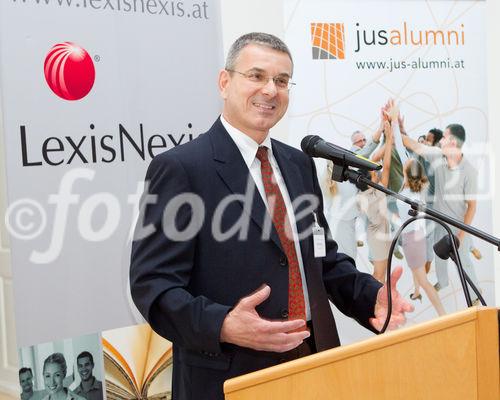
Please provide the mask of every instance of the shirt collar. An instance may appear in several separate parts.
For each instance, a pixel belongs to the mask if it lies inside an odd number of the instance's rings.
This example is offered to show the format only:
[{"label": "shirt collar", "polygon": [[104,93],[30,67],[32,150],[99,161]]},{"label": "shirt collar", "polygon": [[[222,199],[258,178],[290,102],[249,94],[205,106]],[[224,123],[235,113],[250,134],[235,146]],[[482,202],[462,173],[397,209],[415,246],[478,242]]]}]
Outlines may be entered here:
[{"label": "shirt collar", "polygon": [[249,136],[243,132],[231,125],[221,114],[220,118],[221,122],[233,141],[234,141],[240,152],[248,168],[250,167],[256,158],[257,149],[261,146],[266,146],[268,149],[268,153],[270,160],[272,157],[272,146],[271,141],[269,133],[261,144],[259,144],[256,142]]},{"label": "shirt collar", "polygon": [[463,153],[462,152],[462,157],[459,163],[453,167],[450,167],[447,160],[446,155],[445,157],[443,153],[444,162],[446,163],[447,168],[451,171],[458,170],[462,170],[464,169],[464,165],[465,157]]},{"label": "shirt collar", "polygon": [[[93,379],[93,382],[91,386],[88,390],[87,392],[92,391],[90,390],[100,389],[100,385],[98,381],[94,375]],[[79,386],[81,392],[85,392],[83,388],[83,383],[81,382]]]}]

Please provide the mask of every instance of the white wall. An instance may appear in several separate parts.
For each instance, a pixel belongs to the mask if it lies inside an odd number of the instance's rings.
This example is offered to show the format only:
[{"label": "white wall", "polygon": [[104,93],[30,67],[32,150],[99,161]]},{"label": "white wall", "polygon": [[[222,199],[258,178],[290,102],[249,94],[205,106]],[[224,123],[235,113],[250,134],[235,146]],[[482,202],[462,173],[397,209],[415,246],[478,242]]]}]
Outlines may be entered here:
[{"label": "white wall", "polygon": [[[487,46],[488,52],[488,92],[489,114],[489,131],[493,149],[500,149],[500,135],[497,130],[500,125],[500,75],[498,66],[500,65],[500,24],[498,24],[500,17],[500,2],[497,0],[487,0],[488,16],[487,24],[488,28]],[[493,235],[500,238],[500,197],[499,193],[500,185],[500,155],[496,154],[495,161],[495,166],[496,176],[492,184],[494,189],[493,214]],[[500,306],[500,253],[497,249],[495,253],[495,261],[491,268],[495,268],[496,296],[496,306]]]},{"label": "white wall", "polygon": [[18,394],[17,352],[16,349],[14,315],[12,277],[12,273],[10,263],[10,256],[9,243],[4,223],[4,218],[6,206],[6,191],[3,130],[3,125],[1,109],[1,97],[0,100],[0,393]]}]

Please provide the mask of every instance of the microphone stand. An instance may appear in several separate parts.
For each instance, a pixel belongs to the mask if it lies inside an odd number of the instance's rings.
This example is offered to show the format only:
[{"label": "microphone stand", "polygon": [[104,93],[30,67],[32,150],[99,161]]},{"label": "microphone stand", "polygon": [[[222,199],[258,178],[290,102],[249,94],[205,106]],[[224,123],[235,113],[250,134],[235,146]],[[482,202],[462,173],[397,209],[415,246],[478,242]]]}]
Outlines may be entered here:
[{"label": "microphone stand", "polygon": [[371,181],[364,173],[356,170],[349,169],[347,165],[340,165],[334,164],[333,167],[332,179],[338,182],[348,181],[354,184],[362,190],[369,186],[408,204],[411,208],[409,213],[412,217],[401,226],[392,242],[388,256],[387,277],[388,299],[388,309],[387,318],[383,327],[380,333],[384,333],[390,321],[390,317],[392,312],[392,302],[391,283],[390,279],[392,255],[399,237],[403,229],[409,224],[418,219],[428,219],[440,224],[444,227],[451,239],[452,249],[454,255],[459,276],[468,307],[472,306],[470,294],[466,282],[468,282],[480,300],[482,305],[486,305],[484,300],[479,291],[472,282],[463,269],[454,238],[451,229],[447,224],[451,225],[470,234],[496,246],[498,251],[500,251],[500,239],[497,238],[447,215],[428,207],[423,203],[409,198]]}]

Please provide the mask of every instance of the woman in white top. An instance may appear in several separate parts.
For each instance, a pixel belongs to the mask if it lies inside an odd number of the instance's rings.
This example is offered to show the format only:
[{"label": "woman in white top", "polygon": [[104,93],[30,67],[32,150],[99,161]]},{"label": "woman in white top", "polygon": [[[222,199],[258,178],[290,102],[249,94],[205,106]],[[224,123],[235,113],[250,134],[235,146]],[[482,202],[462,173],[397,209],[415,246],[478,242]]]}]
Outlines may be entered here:
[{"label": "woman in white top", "polygon": [[[361,211],[367,218],[367,238],[369,250],[369,258],[374,268],[373,276],[381,282],[385,281],[388,254],[390,246],[390,236],[388,218],[386,197],[384,193],[370,187],[363,192],[358,193],[358,189],[354,184],[346,182],[338,183],[332,180],[333,164],[330,160],[327,165],[327,171],[323,183],[324,208],[331,232],[339,247],[339,251],[344,253],[355,259],[357,254],[357,244],[355,228],[356,219]],[[372,171],[371,180],[387,188],[389,176],[391,144],[387,152],[381,174]],[[384,134],[387,141],[392,142],[392,131],[387,121]]]},{"label": "woman in white top", "polygon": [[333,239],[338,243],[338,250],[356,260],[357,254],[356,223],[356,219],[359,213],[356,198],[358,190],[354,184],[347,182],[338,183],[332,179],[333,167],[332,161],[328,161],[325,176],[323,180],[323,190],[324,210],[330,229]]},{"label": "woman in white top", "polygon": [[[387,208],[387,199],[385,193],[371,187],[366,190],[358,194],[358,202],[360,210],[366,215],[368,221],[367,228],[367,238],[370,255],[370,260],[374,267],[373,277],[384,284],[385,280],[389,250],[391,242],[389,223],[389,216]],[[388,121],[385,121],[384,130],[385,146],[383,150],[383,167],[380,173],[372,171],[370,173],[372,181],[384,187],[388,186],[390,170],[393,135],[391,126]]]},{"label": "woman in white top", "polygon": [[[432,284],[428,281],[425,269],[426,259],[426,235],[425,220],[418,220],[406,226],[402,234],[402,243],[403,251],[410,269],[412,273],[415,286],[415,291],[409,296],[413,300],[421,300],[420,287],[424,290],[439,316],[446,313],[438,295]],[[395,145],[403,165],[403,184],[400,194],[409,198],[425,203],[425,195],[427,192],[428,180],[423,166],[416,158],[409,158],[403,145],[398,123],[393,123]],[[401,225],[410,218],[409,211],[411,206],[399,200],[397,203],[400,221]],[[396,106],[392,102],[392,108]]]}]

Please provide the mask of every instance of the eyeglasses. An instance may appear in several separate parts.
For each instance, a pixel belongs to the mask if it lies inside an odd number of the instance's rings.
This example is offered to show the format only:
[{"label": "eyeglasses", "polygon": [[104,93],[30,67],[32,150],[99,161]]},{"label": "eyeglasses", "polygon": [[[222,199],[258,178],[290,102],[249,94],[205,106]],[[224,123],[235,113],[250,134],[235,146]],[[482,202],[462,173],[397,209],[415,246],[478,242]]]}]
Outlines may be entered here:
[{"label": "eyeglasses", "polygon": [[290,90],[296,83],[290,81],[288,75],[279,75],[272,77],[270,77],[258,71],[253,71],[245,73],[230,69],[225,69],[229,72],[234,72],[239,74],[243,76],[250,81],[256,84],[261,86],[265,86],[271,79],[275,85],[277,89],[282,90]]},{"label": "eyeglasses", "polygon": [[354,142],[354,144],[362,142],[366,142],[367,140],[366,138],[362,138],[357,140]]}]

